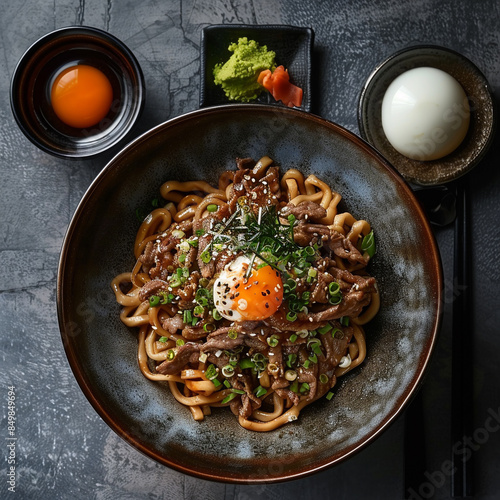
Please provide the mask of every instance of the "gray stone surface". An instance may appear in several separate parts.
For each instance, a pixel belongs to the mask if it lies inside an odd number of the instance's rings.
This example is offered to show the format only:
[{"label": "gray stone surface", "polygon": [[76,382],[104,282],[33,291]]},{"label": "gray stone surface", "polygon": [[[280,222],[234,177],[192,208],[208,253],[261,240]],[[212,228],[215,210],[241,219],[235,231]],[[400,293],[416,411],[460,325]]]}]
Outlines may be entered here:
[{"label": "gray stone surface", "polygon": [[[160,466],[125,443],[102,422],[80,391],[66,360],[57,325],[55,298],[58,257],[64,234],[76,205],[94,177],[120,146],[92,160],[68,161],[53,158],[34,147],[17,128],[9,107],[9,83],[16,63],[30,44],[52,29],[76,23],[106,29],[130,46],[143,68],[147,89],[146,111],[128,139],[169,118],[197,108],[199,88],[199,45],[201,27],[216,23],[277,23],[310,26],[315,30],[314,89],[314,112],[357,132],[356,111],[359,90],[376,63],[397,50],[414,43],[435,43],[460,51],[478,65],[492,85],[497,99],[500,82],[500,3],[496,0],[470,2],[466,0],[328,1],[317,2],[266,0],[241,1],[205,0],[160,1],[104,0],[27,0],[22,2],[0,1],[0,306],[0,372],[1,430],[0,497],[31,499],[167,499],[203,499],[366,498],[395,499],[403,497],[403,449],[404,421],[400,417],[378,440],[344,464],[304,479],[277,485],[225,485],[199,480]],[[473,347],[469,373],[475,385],[474,418],[476,432],[469,446],[474,457],[477,499],[497,499],[500,488],[500,431],[483,431],[491,410],[498,412],[500,380],[499,245],[500,172],[498,168],[499,143],[497,139],[483,163],[470,175],[473,241]],[[444,327],[423,389],[425,417],[428,480],[413,498],[449,498],[449,479],[438,474],[450,453],[449,440],[451,305],[461,286],[452,280],[453,229],[447,228],[436,232],[445,268],[446,295]],[[7,405],[9,386],[16,386],[16,494],[8,491]]]}]

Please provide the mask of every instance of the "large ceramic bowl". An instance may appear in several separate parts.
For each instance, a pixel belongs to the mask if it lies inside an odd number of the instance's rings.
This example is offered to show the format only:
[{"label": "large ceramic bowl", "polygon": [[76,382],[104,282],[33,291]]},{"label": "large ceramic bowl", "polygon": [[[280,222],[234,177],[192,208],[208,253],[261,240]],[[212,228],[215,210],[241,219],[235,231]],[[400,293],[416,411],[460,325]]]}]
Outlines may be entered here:
[{"label": "large ceramic bowl", "polygon": [[[163,464],[202,478],[245,483],[270,482],[300,477],[344,460],[375,438],[397,417],[420,383],[435,341],[441,318],[442,280],[440,262],[434,239],[423,212],[405,182],[375,150],[344,128],[304,112],[262,105],[231,105],[200,110],[168,121],[143,134],[109,162],[87,191],[76,211],[64,241],[58,277],[58,311],[63,343],[75,376],[87,398],[110,427],[139,450]],[[205,179],[215,182],[220,172],[233,166],[236,157],[269,155],[282,165],[318,175],[343,194],[345,207],[355,216],[368,218],[375,230],[378,251],[369,271],[378,279],[381,296],[381,311],[367,327],[368,355],[364,365],[341,379],[330,402],[324,398],[303,410],[298,420],[270,433],[256,433],[243,429],[227,408],[221,408],[202,422],[194,422],[188,409],[176,402],[165,385],[145,379],[138,368],[136,358],[136,332],[122,325],[110,285],[113,276],[131,269],[134,263],[132,249],[138,225],[134,210],[148,205],[166,179]]]}]

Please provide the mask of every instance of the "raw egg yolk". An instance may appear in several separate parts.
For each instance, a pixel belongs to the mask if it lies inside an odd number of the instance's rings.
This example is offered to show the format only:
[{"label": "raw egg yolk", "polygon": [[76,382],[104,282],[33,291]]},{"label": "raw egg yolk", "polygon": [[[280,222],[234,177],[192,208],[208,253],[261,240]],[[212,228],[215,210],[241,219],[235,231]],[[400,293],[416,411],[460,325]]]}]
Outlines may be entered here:
[{"label": "raw egg yolk", "polygon": [[275,313],[282,303],[283,299],[283,286],[280,273],[267,265],[258,269],[253,269],[251,274],[247,279],[245,275],[249,265],[245,263],[233,270],[224,269],[214,286],[214,296],[217,309],[225,318],[235,321],[247,320],[252,321],[266,319]]},{"label": "raw egg yolk", "polygon": [[247,281],[239,282],[239,287],[236,283],[233,288],[235,298],[231,308],[239,312],[245,320],[261,320],[269,317],[275,313],[281,304],[283,299],[283,290],[282,281],[279,273],[268,265],[259,269],[253,271]]},{"label": "raw egg yolk", "polygon": [[86,128],[97,124],[106,116],[111,107],[113,96],[112,87],[107,77],[98,69],[87,65],[75,65],[64,70],[58,75],[51,89],[51,103],[54,111],[60,120],[71,127],[80,128]]}]

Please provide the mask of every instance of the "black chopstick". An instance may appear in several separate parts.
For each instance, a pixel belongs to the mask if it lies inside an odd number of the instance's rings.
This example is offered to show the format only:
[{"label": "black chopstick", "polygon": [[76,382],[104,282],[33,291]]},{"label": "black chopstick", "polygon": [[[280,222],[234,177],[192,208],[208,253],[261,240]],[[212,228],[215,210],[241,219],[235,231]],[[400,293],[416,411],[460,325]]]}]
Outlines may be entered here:
[{"label": "black chopstick", "polygon": [[404,455],[404,498],[410,500],[416,498],[414,493],[419,491],[419,487],[427,480],[424,474],[426,470],[426,454],[425,439],[424,416],[422,387],[414,397],[407,408],[405,414]]},{"label": "black chopstick", "polygon": [[451,477],[451,495],[454,499],[473,496],[473,456],[466,456],[459,451],[464,449],[464,438],[472,435],[473,427],[473,385],[471,364],[472,354],[473,327],[472,322],[472,295],[470,275],[470,251],[468,195],[467,184],[463,179],[457,183],[457,214],[454,231],[454,254],[453,293],[455,299],[452,305],[452,354],[451,419],[451,443],[453,470]]}]

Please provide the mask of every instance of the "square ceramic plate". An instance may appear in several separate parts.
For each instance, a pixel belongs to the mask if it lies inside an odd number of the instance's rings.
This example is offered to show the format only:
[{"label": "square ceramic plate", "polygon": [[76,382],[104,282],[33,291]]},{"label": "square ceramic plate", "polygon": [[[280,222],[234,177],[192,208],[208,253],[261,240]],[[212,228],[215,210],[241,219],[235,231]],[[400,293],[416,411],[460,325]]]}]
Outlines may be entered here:
[{"label": "square ceramic plate", "polygon": [[[230,101],[225,95],[221,87],[214,84],[213,70],[216,64],[226,62],[232,53],[228,51],[229,45],[242,37],[254,40],[276,53],[276,63],[288,69],[292,83],[302,88],[304,93],[301,109],[309,112],[311,108],[311,63],[314,34],[313,30],[309,28],[279,25],[241,25],[213,25],[203,28],[201,36],[201,70],[200,107],[236,103],[236,101]],[[264,92],[255,102],[263,104],[272,104],[283,106],[282,102],[276,102],[268,92]]]}]

